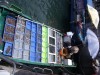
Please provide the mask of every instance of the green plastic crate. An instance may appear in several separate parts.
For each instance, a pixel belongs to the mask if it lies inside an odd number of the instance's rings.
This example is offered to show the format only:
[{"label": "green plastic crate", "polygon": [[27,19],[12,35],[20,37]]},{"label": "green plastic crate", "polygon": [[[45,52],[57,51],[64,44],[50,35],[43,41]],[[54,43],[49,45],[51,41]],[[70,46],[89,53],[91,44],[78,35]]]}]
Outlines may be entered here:
[{"label": "green plastic crate", "polygon": [[42,32],[48,32],[48,28],[45,26],[42,27]]}]

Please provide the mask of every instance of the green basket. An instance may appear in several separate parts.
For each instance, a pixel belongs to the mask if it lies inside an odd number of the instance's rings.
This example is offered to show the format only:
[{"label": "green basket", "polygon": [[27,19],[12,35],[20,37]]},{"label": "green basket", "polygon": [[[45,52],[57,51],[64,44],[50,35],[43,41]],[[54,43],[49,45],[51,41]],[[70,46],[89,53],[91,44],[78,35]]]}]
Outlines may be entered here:
[{"label": "green basket", "polygon": [[48,28],[45,26],[42,27],[42,32],[48,32]]}]

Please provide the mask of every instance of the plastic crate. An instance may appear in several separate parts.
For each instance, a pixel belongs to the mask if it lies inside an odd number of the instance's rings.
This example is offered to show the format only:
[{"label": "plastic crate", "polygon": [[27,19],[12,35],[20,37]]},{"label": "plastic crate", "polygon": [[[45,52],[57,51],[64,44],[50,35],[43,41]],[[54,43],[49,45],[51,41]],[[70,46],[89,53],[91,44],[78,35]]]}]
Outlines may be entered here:
[{"label": "plastic crate", "polygon": [[3,36],[3,41],[13,43],[14,39],[14,36],[10,34],[4,33]]},{"label": "plastic crate", "polygon": [[16,57],[22,59],[23,53],[23,51],[22,50],[18,50],[19,52],[18,53],[18,57]]},{"label": "plastic crate", "polygon": [[55,38],[49,37],[49,44],[55,45],[55,40],[56,42]]},{"label": "plastic crate", "polygon": [[31,40],[32,42],[36,42],[36,37],[32,36],[31,35]]},{"label": "plastic crate", "polygon": [[37,31],[36,32],[37,28],[37,24],[36,23],[32,23],[32,32],[36,33]]},{"label": "plastic crate", "polygon": [[45,53],[42,52],[42,58],[47,58],[48,54],[47,56],[47,53],[43,52]]},{"label": "plastic crate", "polygon": [[18,58],[18,56],[19,50],[13,49],[12,57],[14,58]]},{"label": "plastic crate", "polygon": [[14,26],[16,25],[16,19],[15,18],[11,16],[7,16],[6,19],[6,24],[8,24]]},{"label": "plastic crate", "polygon": [[12,56],[12,46],[14,46],[10,43],[5,43],[5,45],[3,53],[5,55]]},{"label": "plastic crate", "polygon": [[23,41],[24,39],[24,35],[17,32],[16,31],[14,38],[14,40],[18,40]]},{"label": "plastic crate", "polygon": [[25,26],[26,22],[24,19],[21,19],[23,18],[18,16],[17,21],[17,23],[22,25]]},{"label": "plastic crate", "polygon": [[48,27],[44,26],[42,26],[42,32],[48,32]]},{"label": "plastic crate", "polygon": [[30,45],[25,43],[24,44],[23,48],[24,46],[24,50],[30,50]]},{"label": "plastic crate", "polygon": [[36,52],[42,52],[42,44],[41,43],[37,43],[37,47]]},{"label": "plastic crate", "polygon": [[34,52],[30,51],[30,57],[36,57],[36,52]]},{"label": "plastic crate", "polygon": [[56,51],[55,52],[55,47],[50,45],[49,46],[49,53],[55,53]]},{"label": "plastic crate", "polygon": [[23,33],[24,33],[25,29],[25,27],[21,25],[17,24],[16,27],[16,32]]},{"label": "plastic crate", "polygon": [[36,42],[31,41],[30,47],[31,46],[36,47]]},{"label": "plastic crate", "polygon": [[15,30],[15,27],[9,25],[5,25],[5,31],[4,29],[5,33],[14,34]]},{"label": "plastic crate", "polygon": [[42,38],[42,42],[48,42],[48,38]]},{"label": "plastic crate", "polygon": [[48,47],[42,47],[42,53],[47,53],[48,51]]},{"label": "plastic crate", "polygon": [[36,57],[30,57],[30,61],[33,62],[37,61],[36,60]]},{"label": "plastic crate", "polygon": [[31,52],[36,52],[36,46],[31,46],[30,49]]},{"label": "plastic crate", "polygon": [[42,41],[42,47],[43,47],[47,48],[48,46],[48,42],[46,41],[47,42]]},{"label": "plastic crate", "polygon": [[40,62],[44,63],[48,63],[48,59],[46,58],[42,58],[42,61]]},{"label": "plastic crate", "polygon": [[41,58],[41,52],[36,52],[36,58]]},{"label": "plastic crate", "polygon": [[41,62],[41,58],[36,58],[36,62]]},{"label": "plastic crate", "polygon": [[42,26],[38,24],[37,27],[37,34],[42,34]]},{"label": "plastic crate", "polygon": [[14,43],[14,47],[15,49],[19,49],[19,46],[20,40],[15,40]]},{"label": "plastic crate", "polygon": [[54,55],[49,54],[49,59],[48,60],[49,62],[47,63],[55,63],[56,61],[56,56]]},{"label": "plastic crate", "polygon": [[31,31],[31,36],[34,37],[38,36],[37,35],[36,33],[32,32]]},{"label": "plastic crate", "polygon": [[24,60],[28,61],[29,59],[29,55],[23,55],[23,60]]},{"label": "plastic crate", "polygon": [[26,21],[26,29],[31,30],[32,26],[32,22],[30,21]]},{"label": "plastic crate", "polygon": [[48,38],[48,32],[42,32],[42,38]]},{"label": "plastic crate", "polygon": [[55,31],[51,29],[49,29],[49,36],[54,37],[55,37]]},{"label": "plastic crate", "polygon": [[23,55],[29,56],[30,52],[29,50],[23,50]]}]

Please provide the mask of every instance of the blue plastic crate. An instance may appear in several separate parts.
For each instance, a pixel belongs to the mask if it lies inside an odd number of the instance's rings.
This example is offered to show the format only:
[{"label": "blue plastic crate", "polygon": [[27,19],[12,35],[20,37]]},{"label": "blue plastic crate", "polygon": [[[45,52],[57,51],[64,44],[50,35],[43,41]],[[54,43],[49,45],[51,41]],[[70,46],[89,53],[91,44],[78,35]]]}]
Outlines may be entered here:
[{"label": "blue plastic crate", "polygon": [[30,57],[36,57],[36,53],[31,51],[30,52]]},{"label": "blue plastic crate", "polygon": [[[5,33],[11,34],[14,35],[15,31],[15,27],[14,27],[10,25],[5,25],[4,32]],[[9,31],[9,29],[10,29],[10,30]]]},{"label": "blue plastic crate", "polygon": [[36,37],[31,36],[31,41],[36,42]]},{"label": "blue plastic crate", "polygon": [[36,62],[41,62],[41,58],[36,58]]},{"label": "blue plastic crate", "polygon": [[30,52],[36,52],[36,46],[31,46],[30,48]]},{"label": "blue plastic crate", "polygon": [[37,32],[38,34],[42,34],[42,26],[38,24],[37,27]]},{"label": "blue plastic crate", "polygon": [[3,41],[11,43],[13,43],[14,39],[14,36],[10,34],[4,33],[3,36]]},{"label": "blue plastic crate", "polygon": [[30,21],[26,21],[26,28],[30,30],[31,30],[32,24],[32,22]]},{"label": "blue plastic crate", "polygon": [[35,62],[36,61],[36,57],[31,57],[30,55],[30,60],[31,62]]},{"label": "blue plastic crate", "polygon": [[12,56],[12,46],[14,46],[10,43],[7,43],[6,41],[3,53],[5,55]]},{"label": "blue plastic crate", "polygon": [[36,52],[42,52],[42,44],[38,43],[37,42],[37,47]]},{"label": "blue plastic crate", "polygon": [[36,58],[41,58],[42,56],[41,57],[41,52],[36,52]]},{"label": "blue plastic crate", "polygon": [[36,47],[36,42],[32,42],[31,40],[31,46]]},{"label": "blue plastic crate", "polygon": [[32,37],[36,37],[37,34],[33,32],[31,34]]},{"label": "blue plastic crate", "polygon": [[[6,18],[6,24],[11,25],[15,27],[16,23],[16,18],[13,17],[8,15]],[[10,21],[11,20],[13,21]]]},{"label": "blue plastic crate", "polygon": [[37,24],[36,23],[32,23],[32,32],[35,32],[36,34],[37,30],[36,32],[37,28]]},{"label": "blue plastic crate", "polygon": [[41,38],[37,38],[37,43],[43,44],[42,43],[42,39]]}]

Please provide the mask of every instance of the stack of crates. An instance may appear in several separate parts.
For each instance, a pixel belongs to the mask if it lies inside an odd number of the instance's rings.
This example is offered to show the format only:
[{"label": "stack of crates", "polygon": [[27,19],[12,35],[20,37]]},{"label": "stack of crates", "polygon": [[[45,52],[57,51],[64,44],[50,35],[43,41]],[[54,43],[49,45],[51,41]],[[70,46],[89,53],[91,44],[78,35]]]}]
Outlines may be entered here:
[{"label": "stack of crates", "polygon": [[41,58],[42,50],[42,25],[38,24],[37,25],[37,40],[36,53],[36,62],[41,62],[42,56]]},{"label": "stack of crates", "polygon": [[32,27],[31,34],[31,38],[30,51],[30,61],[35,62],[36,60],[36,41],[37,35],[36,37],[37,31],[37,24],[32,22]]},{"label": "stack of crates", "polygon": [[24,33],[25,25],[25,20],[21,17],[19,16],[17,19],[16,27],[15,32],[14,41],[13,52],[13,56],[11,57],[15,58],[19,58],[22,59],[23,48],[23,44],[24,40],[23,41],[24,37]]},{"label": "stack of crates", "polygon": [[24,36],[24,40],[23,53],[23,59],[25,60],[29,60],[30,48],[31,36],[31,34],[32,22],[27,20],[26,23],[25,32]]},{"label": "stack of crates", "polygon": [[6,18],[4,31],[3,38],[4,43],[5,41],[5,45],[3,53],[5,55],[12,56],[12,51],[14,38],[15,29],[16,23],[16,19],[15,18],[11,16],[7,16]]},{"label": "stack of crates", "polygon": [[48,33],[49,33],[48,40],[49,47],[48,50],[48,63],[56,63],[56,31],[54,29],[50,29],[50,27]]},{"label": "stack of crates", "polygon": [[42,63],[47,63],[48,61],[48,27],[46,26],[42,26]]}]

